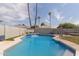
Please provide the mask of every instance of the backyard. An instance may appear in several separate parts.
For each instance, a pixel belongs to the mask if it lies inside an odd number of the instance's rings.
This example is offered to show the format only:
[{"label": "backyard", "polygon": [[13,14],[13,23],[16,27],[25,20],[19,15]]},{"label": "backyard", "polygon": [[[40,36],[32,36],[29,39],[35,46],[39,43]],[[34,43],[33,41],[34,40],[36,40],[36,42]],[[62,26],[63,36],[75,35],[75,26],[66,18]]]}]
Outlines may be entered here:
[{"label": "backyard", "polygon": [[[73,16],[75,15],[79,16],[78,10],[77,12],[79,5],[73,4],[74,5],[68,4],[64,7],[66,8],[63,7],[63,8],[60,6],[65,4],[56,4],[50,3],[52,4],[47,3],[43,4],[39,3],[23,3],[17,4],[19,3],[15,4],[16,3],[8,4],[10,3],[6,4],[2,3],[4,4],[0,4],[0,12],[1,10],[0,15],[1,15],[0,18],[0,55],[5,56],[75,56],[79,55],[79,44],[78,46],[79,42],[79,23],[74,22],[76,18],[78,18],[79,19],[78,17],[75,17]],[[77,8],[74,7],[77,6]],[[77,20],[75,21],[79,21],[79,20]],[[75,13],[72,12],[74,12],[75,10]],[[71,10],[72,8],[72,11]],[[75,18],[72,18],[73,17]],[[71,21],[68,21],[69,20]]]},{"label": "backyard", "polygon": [[62,39],[67,40],[73,42],[77,44],[79,44],[79,36],[61,36]]}]

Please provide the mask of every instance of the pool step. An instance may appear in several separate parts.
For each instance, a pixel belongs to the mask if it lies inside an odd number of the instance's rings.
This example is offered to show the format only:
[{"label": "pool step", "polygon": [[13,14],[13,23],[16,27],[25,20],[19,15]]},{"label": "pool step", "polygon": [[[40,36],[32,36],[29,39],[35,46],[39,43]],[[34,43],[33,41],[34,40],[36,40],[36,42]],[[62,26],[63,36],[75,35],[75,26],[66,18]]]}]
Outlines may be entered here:
[{"label": "pool step", "polygon": [[67,50],[64,52],[64,56],[73,56],[74,55],[71,51]]}]

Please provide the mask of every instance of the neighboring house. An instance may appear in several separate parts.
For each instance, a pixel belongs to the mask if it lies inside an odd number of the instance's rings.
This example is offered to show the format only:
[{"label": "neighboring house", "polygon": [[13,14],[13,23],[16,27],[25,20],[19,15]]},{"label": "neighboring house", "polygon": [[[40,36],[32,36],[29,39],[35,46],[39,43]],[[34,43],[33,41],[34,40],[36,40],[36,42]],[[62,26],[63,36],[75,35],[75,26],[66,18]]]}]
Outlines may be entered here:
[{"label": "neighboring house", "polygon": [[15,27],[23,28],[27,28],[27,26],[23,24],[17,24],[19,25],[15,25]]}]

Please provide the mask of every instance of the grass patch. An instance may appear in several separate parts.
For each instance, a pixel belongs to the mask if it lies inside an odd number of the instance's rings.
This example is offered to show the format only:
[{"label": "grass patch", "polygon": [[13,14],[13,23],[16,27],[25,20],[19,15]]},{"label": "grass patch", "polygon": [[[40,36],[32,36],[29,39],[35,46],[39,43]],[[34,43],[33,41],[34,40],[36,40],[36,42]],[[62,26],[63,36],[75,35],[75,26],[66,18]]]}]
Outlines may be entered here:
[{"label": "grass patch", "polygon": [[79,44],[79,36],[61,36],[62,39],[67,40],[73,42],[77,44]]},{"label": "grass patch", "polygon": [[6,41],[14,41],[14,37],[15,38],[22,36],[20,35],[17,36],[6,39]]}]

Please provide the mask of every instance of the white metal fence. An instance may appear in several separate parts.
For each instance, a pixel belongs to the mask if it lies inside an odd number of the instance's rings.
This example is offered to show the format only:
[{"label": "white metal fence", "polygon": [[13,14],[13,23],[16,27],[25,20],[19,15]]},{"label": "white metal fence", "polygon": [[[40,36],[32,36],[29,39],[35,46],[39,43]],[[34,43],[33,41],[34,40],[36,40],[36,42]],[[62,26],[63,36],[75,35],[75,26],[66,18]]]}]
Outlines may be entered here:
[{"label": "white metal fence", "polygon": [[0,36],[4,36],[5,34],[5,39],[6,39],[20,35],[22,35],[26,33],[26,28],[18,27],[5,25],[4,27],[4,25],[0,25]]}]

